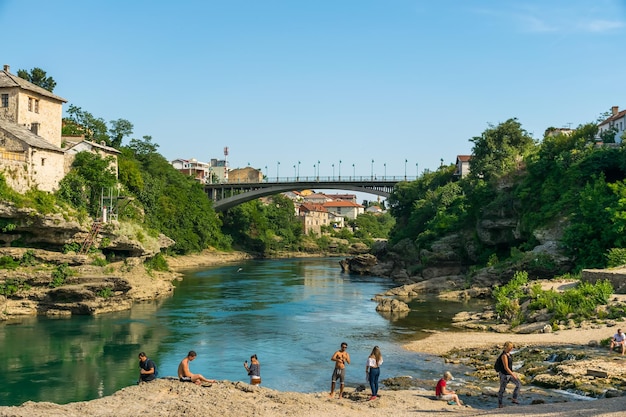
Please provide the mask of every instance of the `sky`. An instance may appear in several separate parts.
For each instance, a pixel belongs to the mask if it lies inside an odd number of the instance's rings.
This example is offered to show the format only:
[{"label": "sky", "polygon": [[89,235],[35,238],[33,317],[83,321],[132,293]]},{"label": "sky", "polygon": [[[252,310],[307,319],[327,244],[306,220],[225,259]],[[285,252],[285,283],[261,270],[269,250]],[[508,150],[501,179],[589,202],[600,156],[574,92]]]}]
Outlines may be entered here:
[{"label": "sky", "polygon": [[488,128],[514,117],[538,141],[547,127],[573,127],[594,121],[613,106],[626,107],[626,52],[626,0],[430,0],[179,0],[175,1],[113,0],[0,0],[0,26],[3,31],[0,64],[8,64],[15,75],[19,69],[43,68],[58,84],[53,92],[79,108],[107,121],[123,118],[134,124],[133,139],[150,135],[166,159],[223,159],[226,146],[231,169],[251,165],[271,177],[339,176],[411,176],[455,162],[457,155],[472,154],[471,137],[479,136]]}]

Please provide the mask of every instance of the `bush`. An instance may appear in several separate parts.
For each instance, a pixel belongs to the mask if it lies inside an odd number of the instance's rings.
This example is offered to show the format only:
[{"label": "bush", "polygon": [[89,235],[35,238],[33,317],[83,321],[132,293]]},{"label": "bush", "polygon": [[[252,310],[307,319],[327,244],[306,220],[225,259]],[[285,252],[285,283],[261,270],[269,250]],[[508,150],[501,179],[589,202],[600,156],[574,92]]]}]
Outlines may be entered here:
[{"label": "bush", "polygon": [[106,299],[111,297],[113,295],[113,291],[112,288],[108,287],[105,287],[97,291],[96,295],[99,297]]},{"label": "bush", "polygon": [[4,296],[8,297],[17,293],[21,291],[28,291],[31,287],[26,283],[25,283],[23,279],[7,279],[2,283],[0,285],[0,295],[4,295]]},{"label": "bush", "polygon": [[611,268],[626,265],[626,248],[613,248],[608,251],[607,256],[607,267]]},{"label": "bush", "polygon": [[56,288],[63,285],[69,276],[74,275],[67,263],[64,263],[59,265],[53,270],[51,275],[52,279],[49,285],[51,287]]},{"label": "bush", "polygon": [[4,256],[0,257],[0,269],[5,269],[12,270],[16,269],[19,265],[20,264],[16,261],[10,256]]},{"label": "bush", "polygon": [[148,259],[144,262],[144,266],[150,271],[153,270],[167,272],[165,271],[169,271],[169,267],[165,258],[161,253],[157,253],[153,258]]}]

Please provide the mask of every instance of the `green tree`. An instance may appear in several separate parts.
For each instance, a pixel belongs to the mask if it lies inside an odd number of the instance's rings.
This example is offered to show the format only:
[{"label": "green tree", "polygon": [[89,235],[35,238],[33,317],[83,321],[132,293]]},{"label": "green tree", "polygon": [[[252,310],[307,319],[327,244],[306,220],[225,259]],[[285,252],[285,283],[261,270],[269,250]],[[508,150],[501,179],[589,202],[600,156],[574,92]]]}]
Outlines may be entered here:
[{"label": "green tree", "polygon": [[79,152],[76,156],[72,164],[72,169],[60,183],[57,193],[58,197],[78,208],[86,207],[91,216],[99,217],[100,201],[100,197],[103,189],[106,190],[116,184],[116,176],[111,164],[112,162],[112,157],[103,158],[99,155],[88,152]]},{"label": "green tree", "polygon": [[46,71],[40,68],[36,67],[29,72],[25,70],[21,69],[17,72],[18,77],[19,77],[47,90],[47,91],[52,92],[56,86],[56,83],[52,77],[47,75]]},{"label": "green tree", "polygon": [[103,142],[110,146],[111,144],[110,138],[108,134],[108,129],[105,121],[101,118],[94,117],[91,113],[84,111],[79,107],[70,104],[66,113],[70,116],[65,119],[66,123],[62,131],[63,135],[84,135],[85,139],[96,141],[98,143]]},{"label": "green tree", "polygon": [[109,122],[111,126],[109,130],[110,140],[110,145],[118,150],[121,146],[123,138],[132,134],[134,126],[131,122],[125,119],[118,119]]},{"label": "green tree", "polygon": [[516,168],[520,168],[523,158],[533,149],[535,142],[521,126],[517,119],[513,118],[496,126],[490,125],[481,136],[474,137],[469,141],[473,143],[470,176],[475,179],[483,179],[488,182],[507,174]]}]

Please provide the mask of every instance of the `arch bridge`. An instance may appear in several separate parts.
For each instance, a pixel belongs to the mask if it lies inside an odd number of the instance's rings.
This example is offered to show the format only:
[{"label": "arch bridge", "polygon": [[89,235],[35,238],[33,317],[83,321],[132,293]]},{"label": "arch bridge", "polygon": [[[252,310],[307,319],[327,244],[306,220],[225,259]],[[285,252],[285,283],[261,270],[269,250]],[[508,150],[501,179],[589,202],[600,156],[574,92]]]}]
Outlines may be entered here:
[{"label": "arch bridge", "polygon": [[387,198],[397,183],[403,181],[411,181],[416,178],[415,177],[384,177],[380,179],[373,177],[348,177],[343,179],[330,177],[310,177],[278,179],[276,181],[220,183],[204,184],[205,191],[210,199],[214,201],[214,210],[219,211],[224,211],[242,203],[263,197],[291,191],[300,191],[308,189],[334,189],[355,191],[377,195]]}]

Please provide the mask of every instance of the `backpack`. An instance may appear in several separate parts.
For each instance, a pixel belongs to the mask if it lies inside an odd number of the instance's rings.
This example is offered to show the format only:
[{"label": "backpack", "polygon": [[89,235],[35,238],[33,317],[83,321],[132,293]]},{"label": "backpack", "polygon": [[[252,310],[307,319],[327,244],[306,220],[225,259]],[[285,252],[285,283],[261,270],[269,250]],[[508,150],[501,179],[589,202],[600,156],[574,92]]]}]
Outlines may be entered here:
[{"label": "backpack", "polygon": [[507,371],[505,371],[502,359],[502,357],[504,354],[505,353],[501,353],[496,360],[494,366],[495,371],[496,371],[500,373],[504,373]]}]

